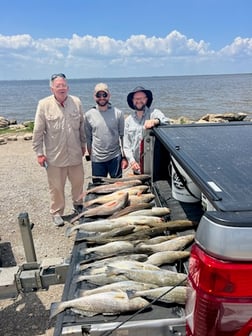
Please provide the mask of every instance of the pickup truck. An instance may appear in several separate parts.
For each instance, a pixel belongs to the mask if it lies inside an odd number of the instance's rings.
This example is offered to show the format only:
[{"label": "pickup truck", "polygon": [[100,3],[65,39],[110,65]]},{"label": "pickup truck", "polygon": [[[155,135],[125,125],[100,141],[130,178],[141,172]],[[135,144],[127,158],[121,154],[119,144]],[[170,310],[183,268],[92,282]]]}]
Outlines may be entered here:
[{"label": "pickup truck", "polygon": [[[226,124],[208,124],[170,125],[160,126],[146,132],[141,148],[142,152],[141,159],[142,172],[151,176],[150,187],[155,196],[155,205],[171,208],[170,220],[188,219],[198,223],[194,242],[190,249],[191,253],[189,260],[177,262],[170,266],[171,270],[187,273],[188,291],[186,305],[153,303],[152,309],[134,314],[122,314],[118,316],[97,316],[89,318],[74,314],[67,310],[59,314],[56,321],[54,336],[66,335],[143,335],[232,336],[247,336],[252,334],[252,193],[252,179],[251,175],[252,161],[251,149],[252,137],[252,122],[235,122]],[[77,286],[73,279],[76,275],[76,269],[81,251],[87,246],[78,233],[61,301],[70,300],[76,296]],[[181,233],[192,233],[191,229]]]},{"label": "pickup truck", "polygon": [[[85,335],[98,336],[119,335],[138,336],[186,336],[252,336],[252,177],[251,173],[252,163],[251,147],[252,139],[252,122],[231,122],[182,125],[169,125],[159,126],[145,133],[141,147],[141,172],[150,176],[148,184],[155,197],[154,204],[159,207],[166,207],[170,209],[169,220],[189,220],[198,224],[193,228],[176,231],[177,235],[195,234],[193,244],[186,248],[190,253],[190,257],[167,265],[168,270],[187,274],[187,298],[185,304],[166,303],[151,301],[149,309],[115,315],[105,315],[101,314],[91,317],[83,316],[67,309],[57,315],[55,322],[54,336],[68,335],[77,336]],[[85,234],[77,230],[73,248],[69,261],[57,263],[52,267],[38,265],[31,235],[30,225],[27,214],[21,214],[19,218],[28,263],[20,269],[14,269],[16,282],[9,286],[0,286],[0,296],[6,297],[20,290],[30,290],[44,288],[59,283],[64,283],[62,302],[77,298],[79,291],[94,288],[85,281],[75,282],[76,277],[80,274],[80,263],[92,264],[92,258],[83,259],[84,251],[88,248]],[[171,234],[166,231],[164,235]]]}]

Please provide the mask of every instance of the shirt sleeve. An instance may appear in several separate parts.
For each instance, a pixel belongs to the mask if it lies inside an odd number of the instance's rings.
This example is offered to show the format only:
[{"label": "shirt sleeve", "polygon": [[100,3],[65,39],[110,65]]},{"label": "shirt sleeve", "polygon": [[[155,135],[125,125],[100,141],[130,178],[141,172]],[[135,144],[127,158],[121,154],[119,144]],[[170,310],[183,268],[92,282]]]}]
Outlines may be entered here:
[{"label": "shirt sleeve", "polygon": [[133,144],[131,140],[132,140],[130,136],[129,135],[130,119],[128,118],[126,118],[125,123],[124,132],[123,147],[124,153],[126,157],[130,164],[131,163],[135,161],[133,153]]},{"label": "shirt sleeve", "polygon": [[90,124],[88,119],[88,115],[89,111],[85,113],[84,114],[84,126],[86,139],[87,149],[89,153],[91,153],[92,141],[92,128]]},{"label": "shirt sleeve", "polygon": [[86,146],[86,135],[84,118],[84,110],[82,105],[80,102],[80,116],[81,114],[80,123],[80,136],[81,146],[82,148]]},{"label": "shirt sleeve", "polygon": [[35,118],[33,134],[32,147],[35,152],[37,156],[44,155],[44,134],[46,130],[46,126],[44,112],[40,102],[39,101],[37,108]]},{"label": "shirt sleeve", "polygon": [[159,119],[160,121],[160,125],[165,124],[169,124],[170,122],[169,123],[169,118],[166,117],[161,110],[157,109],[154,109],[151,113],[150,118],[153,119]]}]

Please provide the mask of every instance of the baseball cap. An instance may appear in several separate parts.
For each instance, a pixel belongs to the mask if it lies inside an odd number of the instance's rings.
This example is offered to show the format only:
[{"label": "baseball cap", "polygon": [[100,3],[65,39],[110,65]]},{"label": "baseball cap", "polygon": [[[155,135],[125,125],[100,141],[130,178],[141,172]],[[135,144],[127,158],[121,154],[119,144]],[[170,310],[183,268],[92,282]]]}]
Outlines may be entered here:
[{"label": "baseball cap", "polygon": [[95,86],[94,90],[94,94],[98,93],[99,91],[103,91],[107,93],[109,93],[109,89],[107,84],[103,83],[99,83]]}]

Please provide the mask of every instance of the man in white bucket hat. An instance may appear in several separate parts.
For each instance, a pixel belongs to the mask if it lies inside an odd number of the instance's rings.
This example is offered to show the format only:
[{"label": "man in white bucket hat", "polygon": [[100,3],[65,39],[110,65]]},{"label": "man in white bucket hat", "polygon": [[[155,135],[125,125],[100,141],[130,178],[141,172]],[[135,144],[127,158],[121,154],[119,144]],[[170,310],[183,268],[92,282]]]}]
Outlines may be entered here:
[{"label": "man in white bucket hat", "polygon": [[165,123],[169,123],[169,119],[158,109],[150,108],[153,100],[153,96],[151,91],[139,86],[129,93],[127,97],[127,101],[130,108],[134,110],[125,120],[124,139],[124,152],[127,159],[134,173],[137,174],[141,173],[140,162],[140,144],[143,137],[143,130],[151,128]]}]

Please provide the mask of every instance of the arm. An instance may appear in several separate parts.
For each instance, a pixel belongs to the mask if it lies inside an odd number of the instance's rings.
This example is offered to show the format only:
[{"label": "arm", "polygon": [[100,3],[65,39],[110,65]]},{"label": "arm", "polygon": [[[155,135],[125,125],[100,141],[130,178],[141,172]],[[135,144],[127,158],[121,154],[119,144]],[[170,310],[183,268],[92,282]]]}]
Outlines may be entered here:
[{"label": "arm", "polygon": [[85,132],[86,142],[87,149],[89,156],[91,156],[92,140],[92,128],[88,120],[88,118],[87,114],[84,113],[84,128]]},{"label": "arm", "polygon": [[145,121],[144,128],[147,129],[160,125],[169,123],[169,119],[164,115],[162,111],[158,109],[154,109],[151,113],[150,115],[150,119]]},{"label": "arm", "polygon": [[42,107],[40,102],[39,101],[37,108],[34,125],[33,136],[32,143],[32,147],[36,154],[38,163],[42,166],[45,166],[45,162],[48,160],[44,154],[44,135],[46,131],[46,125],[44,115],[44,111]]},{"label": "arm", "polygon": [[82,155],[84,156],[86,151],[86,134],[84,124],[85,124],[84,121],[84,112],[81,102],[80,105],[80,117],[81,115],[80,122],[80,139],[82,151]]}]

